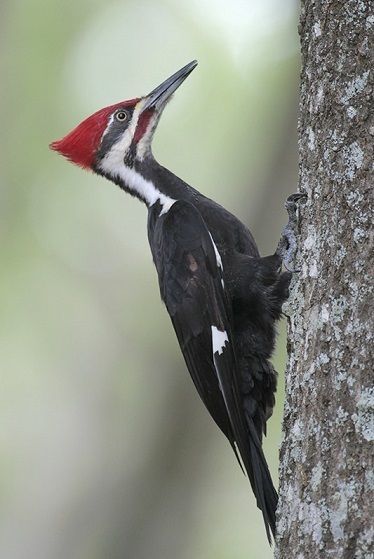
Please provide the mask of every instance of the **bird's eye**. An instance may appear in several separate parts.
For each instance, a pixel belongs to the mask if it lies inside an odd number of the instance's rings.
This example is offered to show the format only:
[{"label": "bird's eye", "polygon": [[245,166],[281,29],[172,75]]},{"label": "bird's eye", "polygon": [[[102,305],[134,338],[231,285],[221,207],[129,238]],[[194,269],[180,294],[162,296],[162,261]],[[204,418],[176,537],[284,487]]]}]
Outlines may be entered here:
[{"label": "bird's eye", "polygon": [[120,112],[116,113],[116,117],[117,121],[122,122],[126,121],[128,117],[127,113],[124,111],[118,111]]}]

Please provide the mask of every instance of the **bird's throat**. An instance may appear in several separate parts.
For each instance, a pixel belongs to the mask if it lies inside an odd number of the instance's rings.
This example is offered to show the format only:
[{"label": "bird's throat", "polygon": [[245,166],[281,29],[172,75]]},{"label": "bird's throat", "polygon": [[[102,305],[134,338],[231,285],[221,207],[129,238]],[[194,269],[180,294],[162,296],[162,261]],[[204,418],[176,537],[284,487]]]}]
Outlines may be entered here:
[{"label": "bird's throat", "polygon": [[176,200],[162,192],[157,187],[152,180],[145,178],[140,171],[128,166],[122,162],[115,164],[109,160],[104,159],[100,165],[99,172],[126,191],[142,201],[149,207],[153,206],[157,201],[161,204],[162,208],[160,215],[165,214],[170,208]]}]

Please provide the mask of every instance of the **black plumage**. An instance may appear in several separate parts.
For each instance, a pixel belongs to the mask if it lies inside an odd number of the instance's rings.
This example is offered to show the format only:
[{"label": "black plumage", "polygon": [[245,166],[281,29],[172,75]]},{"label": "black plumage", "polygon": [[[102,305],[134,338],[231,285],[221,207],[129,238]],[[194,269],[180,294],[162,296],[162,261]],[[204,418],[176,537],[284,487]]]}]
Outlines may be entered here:
[{"label": "black plumage", "polygon": [[197,390],[212,417],[229,441],[242,467],[247,473],[259,507],[262,512],[268,538],[275,534],[275,516],[277,497],[262,449],[262,438],[275,401],[276,374],[269,360],[274,347],[276,321],[280,318],[282,304],[287,298],[291,272],[281,272],[283,258],[290,262],[296,242],[292,233],[295,217],[295,203],[300,194],[289,199],[290,228],[286,228],[274,254],[261,259],[251,232],[237,218],[217,203],[203,195],[155,161],[151,148],[152,137],[162,112],[170,96],[196,66],[195,60],[169,78],[147,96],[126,101],[104,108],[86,119],[64,138],[51,144],[52,148],[80,166],[94,170],[144,202],[148,208],[148,237],[159,280],[160,292],[170,316],[187,366]]},{"label": "black plumage", "polygon": [[[147,176],[165,192],[165,188],[177,200],[164,215],[160,203],[149,207],[148,224],[148,236],[158,276],[161,296],[169,313],[189,371],[198,392],[211,415],[241,458],[263,516],[269,539],[269,528],[275,534],[275,513],[277,497],[261,446],[262,436],[266,431],[266,422],[272,412],[276,387],[276,374],[269,360],[274,345],[276,320],[280,317],[282,304],[287,297],[291,273],[281,271],[281,259],[277,254],[261,259],[251,233],[239,220],[225,209],[179,180],[166,169],[153,162],[147,165],[155,171]],[[227,334],[227,341],[221,351],[213,353],[212,326]],[[214,244],[222,261],[222,267],[217,260]]]}]

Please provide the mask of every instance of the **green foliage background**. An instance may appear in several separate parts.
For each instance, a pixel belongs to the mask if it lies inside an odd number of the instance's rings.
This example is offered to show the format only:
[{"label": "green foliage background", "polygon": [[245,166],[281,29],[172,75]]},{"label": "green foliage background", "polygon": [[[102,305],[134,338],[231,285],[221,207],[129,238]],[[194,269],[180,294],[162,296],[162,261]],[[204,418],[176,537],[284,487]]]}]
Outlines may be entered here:
[{"label": "green foliage background", "polygon": [[[160,161],[191,184],[229,208],[251,227],[264,254],[273,252],[286,217],[282,201],[296,186],[296,114],[298,54],[295,2],[222,0],[93,1],[85,0],[2,0],[0,7],[1,132],[0,137],[0,235],[2,262],[0,273],[0,401],[0,556],[5,558],[72,559],[264,559],[272,557],[248,482],[240,471],[230,449],[199,401],[184,365],[168,318],[159,300],[157,282],[146,241],[146,209],[112,185],[73,166],[48,150],[48,142],[61,136],[94,110],[120,100],[144,94],[186,63],[197,57],[199,65],[164,112],[153,150]],[[283,394],[284,334],[274,359],[281,376],[277,408],[269,426],[266,453],[276,479]]]}]

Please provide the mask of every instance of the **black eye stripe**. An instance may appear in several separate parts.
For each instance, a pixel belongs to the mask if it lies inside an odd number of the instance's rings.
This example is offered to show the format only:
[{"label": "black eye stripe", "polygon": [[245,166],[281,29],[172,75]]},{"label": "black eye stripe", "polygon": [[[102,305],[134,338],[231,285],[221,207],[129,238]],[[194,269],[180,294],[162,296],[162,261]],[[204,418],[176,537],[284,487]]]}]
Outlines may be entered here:
[{"label": "black eye stripe", "polygon": [[[132,116],[134,111],[134,107],[123,107],[125,108],[118,107],[111,115],[108,124],[107,128],[101,140],[101,143],[96,156],[98,161],[104,156],[121,137],[124,133],[128,126],[131,121]],[[125,115],[125,119],[118,118],[118,114],[122,113]]]}]

